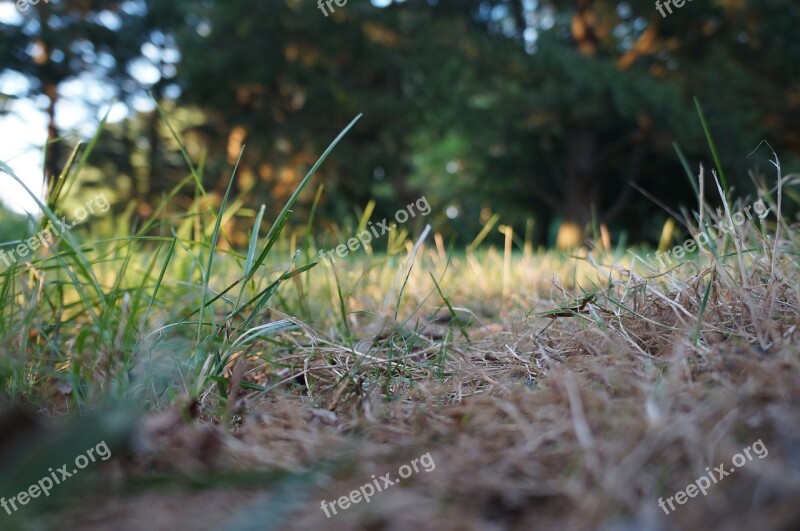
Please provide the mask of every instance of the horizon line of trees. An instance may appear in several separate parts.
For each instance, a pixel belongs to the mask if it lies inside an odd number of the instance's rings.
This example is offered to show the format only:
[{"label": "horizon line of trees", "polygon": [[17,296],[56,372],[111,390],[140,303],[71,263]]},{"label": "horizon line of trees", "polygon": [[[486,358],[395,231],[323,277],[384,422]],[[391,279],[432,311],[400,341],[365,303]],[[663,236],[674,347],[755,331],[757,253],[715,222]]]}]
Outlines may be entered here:
[{"label": "horizon line of trees", "polygon": [[[248,146],[236,183],[255,209],[265,202],[273,215],[337,132],[359,112],[365,116],[331,155],[298,205],[298,219],[308,212],[318,183],[325,182],[325,192],[317,214],[321,227],[351,217],[374,198],[378,218],[424,193],[437,213],[433,221],[444,234],[466,244],[496,212],[520,234],[533,218],[535,239],[539,243],[555,243],[559,232],[605,223],[616,236],[626,231],[632,240],[657,239],[666,214],[631,186],[635,184],[669,205],[692,204],[694,193],[673,146],[680,145],[694,172],[701,161],[709,170],[713,163],[693,99],[699,99],[727,175],[742,195],[753,189],[747,178],[748,168],[765,166],[766,156],[748,154],[765,138],[792,168],[800,158],[800,39],[795,38],[800,10],[792,1],[725,0],[687,5],[665,19],[646,1],[576,0],[410,0],[379,7],[365,0],[354,0],[324,18],[313,3],[297,0],[244,1],[64,0],[29,9],[20,23],[0,23],[0,74],[13,71],[26,77],[29,87],[24,93],[0,94],[0,113],[16,98],[44,98],[51,142],[63,135],[55,115],[63,85],[82,76],[111,90],[119,101],[135,110],[150,95],[165,108],[193,160],[204,160],[204,186],[210,191],[222,192],[242,144]],[[115,187],[120,202],[136,201],[138,216],[152,215],[163,195],[188,173],[178,146],[156,110],[144,110],[108,127],[93,153],[86,185]],[[69,151],[65,143],[53,142],[47,150],[46,175],[57,176]],[[99,107],[101,102],[88,96],[85,105]]]}]

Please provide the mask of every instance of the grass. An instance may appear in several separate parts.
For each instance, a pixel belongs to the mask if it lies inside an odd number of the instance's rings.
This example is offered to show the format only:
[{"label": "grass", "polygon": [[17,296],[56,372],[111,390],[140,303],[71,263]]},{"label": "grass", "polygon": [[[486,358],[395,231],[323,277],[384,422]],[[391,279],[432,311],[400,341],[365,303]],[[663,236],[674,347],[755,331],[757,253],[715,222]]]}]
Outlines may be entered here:
[{"label": "grass", "polygon": [[[757,182],[773,213],[762,223],[749,222],[676,268],[656,272],[635,254],[584,248],[571,255],[532,249],[506,231],[508,246],[500,251],[481,242],[499,220],[493,218],[465,252],[446,252],[438,235],[409,239],[403,233],[331,265],[311,262],[317,251],[311,218],[289,228],[292,203],[354,120],[328,148],[263,236],[264,209],[248,214],[230,190],[218,198],[202,189],[202,169],[186,158],[190,171],[149,222],[98,223],[93,234],[69,233],[57,247],[0,273],[0,389],[11,405],[0,422],[3,473],[0,494],[7,498],[26,488],[49,467],[67,463],[103,438],[115,456],[9,518],[0,513],[4,526],[81,528],[324,529],[609,529],[736,528],[791,529],[797,525],[800,372],[798,368],[798,239],[796,227],[780,215],[781,189]],[[328,520],[319,501],[335,499],[429,451],[437,466]],[[756,440],[763,440],[770,456],[754,461],[666,516],[656,504]],[[226,245],[225,222],[249,215],[254,219],[249,246],[242,253]],[[701,195],[697,212],[681,220],[693,235],[718,214]],[[187,212],[173,212],[169,199],[193,184],[196,198]],[[67,191],[91,151],[90,144],[56,188]],[[732,202],[722,184],[717,186],[727,219],[750,198]],[[41,208],[50,219],[61,205],[51,201]],[[31,418],[24,410],[38,410],[50,423]],[[350,231],[342,229],[327,239],[339,243]],[[358,223],[363,227],[372,208],[369,204]]]}]

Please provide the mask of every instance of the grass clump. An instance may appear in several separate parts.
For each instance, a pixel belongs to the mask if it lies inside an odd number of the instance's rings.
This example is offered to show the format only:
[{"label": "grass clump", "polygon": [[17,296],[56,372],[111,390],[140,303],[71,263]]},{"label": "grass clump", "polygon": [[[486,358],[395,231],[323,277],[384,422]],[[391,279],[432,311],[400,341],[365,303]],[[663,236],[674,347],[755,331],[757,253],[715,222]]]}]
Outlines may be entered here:
[{"label": "grass clump", "polygon": [[[114,468],[100,471],[118,478],[106,502],[94,497],[91,514],[63,501],[28,521],[84,529],[132,526],[137,516],[154,513],[155,496],[174,502],[155,511],[163,528],[249,528],[256,524],[277,529],[407,529],[696,529],[791,529],[797,525],[800,372],[797,226],[781,214],[785,180],[776,161],[776,185],[757,180],[758,193],[772,214],[740,225],[683,263],[661,271],[637,257],[591,245],[568,256],[515,243],[510,233],[503,251],[477,242],[463,253],[446,253],[437,234],[392,243],[395,254],[354,256],[337,264],[315,265],[311,219],[301,233],[290,234],[286,223],[298,190],[262,239],[263,208],[257,213],[246,253],[223,248],[225,220],[239,213],[241,202],[228,191],[217,199],[202,190],[195,167],[180,186],[195,182],[198,192],[188,214],[172,214],[165,204],[154,220],[98,241],[84,241],[77,232],[48,253],[0,273],[0,387],[14,402],[58,413],[94,409],[112,396],[112,412],[133,401],[140,419],[108,424],[111,413],[65,428],[65,439],[94,430],[116,440]],[[337,499],[427,451],[437,467],[328,520],[318,501]],[[757,440],[770,451],[667,516],[657,504]],[[697,211],[681,217],[689,233],[697,236],[709,221],[727,220],[752,199],[733,200],[713,174],[721,209],[699,194]],[[85,498],[100,491],[91,481],[75,491]],[[20,462],[37,463],[35,456],[20,450]],[[6,483],[24,489],[22,474]],[[48,203],[42,211],[54,216],[58,206]],[[305,185],[340,135],[301,184]],[[705,189],[701,171],[697,190]]]}]

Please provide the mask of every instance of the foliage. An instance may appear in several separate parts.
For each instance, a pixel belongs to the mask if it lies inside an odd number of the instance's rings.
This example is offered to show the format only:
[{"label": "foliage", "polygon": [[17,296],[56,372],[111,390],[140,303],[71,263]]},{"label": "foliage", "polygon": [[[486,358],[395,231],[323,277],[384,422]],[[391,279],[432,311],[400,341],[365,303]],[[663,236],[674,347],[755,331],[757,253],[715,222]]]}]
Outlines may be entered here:
[{"label": "foliage", "polygon": [[[692,100],[698,97],[734,187],[747,192],[746,169],[764,164],[764,158],[745,158],[765,138],[792,167],[800,150],[800,140],[794,128],[800,108],[796,94],[800,49],[792,36],[800,11],[790,0],[689,3],[663,19],[650,1],[583,0],[579,2],[487,0],[408,1],[381,7],[354,0],[325,17],[314,3],[290,0],[205,2],[97,2],[66,1],[30,10],[23,24],[0,25],[2,68],[23,73],[32,82],[26,98],[89,72],[107,84],[121,101],[131,105],[149,89],[175,122],[195,163],[204,162],[204,186],[221,197],[227,183],[227,171],[242,145],[248,144],[237,185],[251,208],[266,202],[268,215],[288,196],[329,138],[357,112],[365,117],[297,204],[298,214],[308,214],[318,182],[327,184],[317,216],[322,224],[342,224],[375,197],[377,218],[425,194],[433,204],[438,229],[465,242],[496,211],[520,233],[528,219],[536,218],[537,241],[545,241],[548,228],[558,220],[608,223],[616,231],[631,230],[636,238],[657,236],[661,213],[628,184],[634,182],[671,206],[692,201],[672,144],[681,145],[694,172],[699,162],[712,166]],[[146,217],[186,174],[177,146],[154,112],[140,112],[115,125],[95,150],[95,162],[105,176],[122,175],[121,199],[136,199],[138,215]],[[458,207],[458,219],[447,219],[444,208]],[[47,167],[55,167],[56,143]],[[143,60],[153,78],[145,82]],[[246,234],[239,232],[236,243],[246,243]]]}]

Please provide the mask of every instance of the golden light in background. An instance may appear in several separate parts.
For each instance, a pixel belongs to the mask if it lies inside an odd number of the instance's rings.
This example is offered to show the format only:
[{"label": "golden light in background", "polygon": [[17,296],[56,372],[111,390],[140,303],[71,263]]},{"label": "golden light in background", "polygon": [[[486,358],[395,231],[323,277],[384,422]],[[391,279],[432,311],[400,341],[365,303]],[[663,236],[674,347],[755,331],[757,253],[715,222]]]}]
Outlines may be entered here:
[{"label": "golden light in background", "polygon": [[583,232],[578,224],[573,222],[563,222],[559,228],[556,243],[556,247],[560,250],[566,250],[573,249],[580,246]]},{"label": "golden light in background", "polygon": [[658,248],[659,251],[664,252],[669,249],[674,237],[675,225],[675,220],[672,218],[668,218],[663,226]]},{"label": "golden light in background", "polygon": [[235,164],[237,160],[248,131],[242,126],[235,126],[232,130],[228,137],[227,152],[227,156],[229,164]]}]

